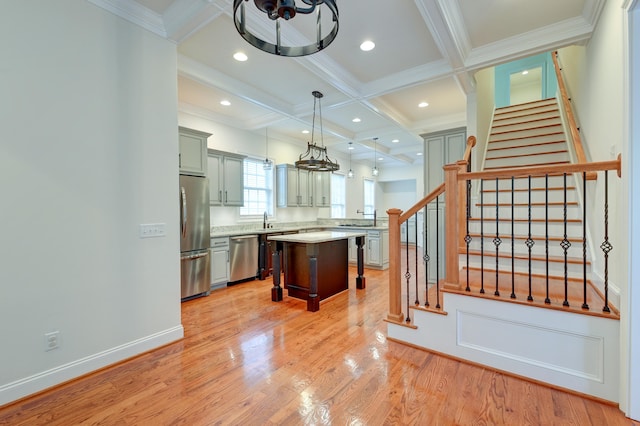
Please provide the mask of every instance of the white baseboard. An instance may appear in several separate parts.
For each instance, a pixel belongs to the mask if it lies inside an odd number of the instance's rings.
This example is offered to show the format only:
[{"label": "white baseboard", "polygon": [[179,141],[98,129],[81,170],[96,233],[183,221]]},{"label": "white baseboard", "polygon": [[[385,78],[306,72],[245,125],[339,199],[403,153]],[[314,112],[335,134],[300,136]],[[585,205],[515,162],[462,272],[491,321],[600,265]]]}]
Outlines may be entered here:
[{"label": "white baseboard", "polygon": [[0,386],[0,406],[4,405],[22,398],[81,376],[124,360],[184,338],[184,332],[183,325],[174,327],[80,359],[4,385]]}]

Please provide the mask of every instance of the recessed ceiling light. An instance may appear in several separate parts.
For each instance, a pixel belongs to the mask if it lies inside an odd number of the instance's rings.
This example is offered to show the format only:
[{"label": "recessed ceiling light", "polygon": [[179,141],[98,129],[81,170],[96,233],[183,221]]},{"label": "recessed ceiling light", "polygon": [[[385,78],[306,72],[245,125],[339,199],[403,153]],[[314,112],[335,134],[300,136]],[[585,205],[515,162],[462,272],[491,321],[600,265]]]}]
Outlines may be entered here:
[{"label": "recessed ceiling light", "polygon": [[419,108],[424,108],[428,106],[429,105],[428,102],[423,102],[425,101],[421,102],[418,105]]},{"label": "recessed ceiling light", "polygon": [[238,61],[241,62],[247,61],[248,58],[246,54],[242,52],[236,52],[235,54],[234,52],[233,58]]},{"label": "recessed ceiling light", "polygon": [[354,119],[353,117],[352,122],[357,123],[361,122],[361,119],[357,117],[355,118]]},{"label": "recessed ceiling light", "polygon": [[309,132],[309,130],[303,130],[302,133],[304,134],[308,134]]},{"label": "recessed ceiling light", "polygon": [[350,150],[351,150],[355,149],[351,142],[350,141],[348,148]]},{"label": "recessed ceiling light", "polygon": [[385,159],[383,157],[379,157],[378,160],[378,161],[382,161]]},{"label": "recessed ceiling light", "polygon": [[394,139],[393,138],[392,143],[399,143],[399,139]]},{"label": "recessed ceiling light", "polygon": [[422,152],[419,152],[415,155],[419,156],[422,156]]},{"label": "recessed ceiling light", "polygon": [[363,51],[370,51],[374,49],[375,48],[375,44],[374,42],[370,40],[366,40],[360,45],[360,49]]},{"label": "recessed ceiling light", "polygon": [[229,106],[231,105],[230,101],[226,100],[222,100],[221,102],[220,100],[220,104],[224,106]]},{"label": "recessed ceiling light", "polygon": [[522,73],[522,75],[527,75],[529,73],[528,70],[524,70]]}]

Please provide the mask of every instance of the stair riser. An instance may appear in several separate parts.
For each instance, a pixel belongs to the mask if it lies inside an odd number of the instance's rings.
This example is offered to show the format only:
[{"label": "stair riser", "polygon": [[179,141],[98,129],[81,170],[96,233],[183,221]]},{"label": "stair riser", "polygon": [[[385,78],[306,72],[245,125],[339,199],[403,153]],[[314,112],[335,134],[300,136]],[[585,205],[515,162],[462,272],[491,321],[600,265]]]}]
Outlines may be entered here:
[{"label": "stair riser", "polygon": [[510,124],[506,124],[502,122],[493,124],[492,133],[499,132],[501,133],[511,131],[517,131],[534,127],[539,127],[557,125],[561,125],[561,121],[559,117],[555,116],[550,118],[542,119],[536,116],[531,116],[527,117],[513,118],[514,123]]},{"label": "stair riser", "polygon": [[[567,256],[571,258],[583,258],[583,250],[582,243],[577,241],[573,240],[571,247],[567,250]],[[531,249],[532,256],[546,256],[545,241],[543,240],[535,239],[535,243]],[[549,241],[548,251],[550,256],[560,256],[564,257],[564,251],[559,241]],[[499,247],[499,253],[511,254],[511,240],[505,235],[500,237],[502,241]],[[524,240],[518,239],[514,248],[514,253],[518,255],[528,255],[529,252]],[[484,237],[484,251],[488,253],[492,252],[495,253],[495,246],[492,241],[493,237],[490,238]],[[481,250],[480,238],[474,237],[469,245],[469,250]],[[465,250],[466,250],[466,244],[462,243]]]},{"label": "stair riser", "polygon": [[[583,227],[581,222],[567,222],[567,235],[572,238],[582,238]],[[564,235],[564,223],[548,222],[548,235],[555,237]],[[545,233],[545,224],[538,222],[531,222],[531,234],[544,239]],[[499,234],[502,238],[511,236],[512,232],[510,222],[500,221],[498,228]],[[524,222],[514,222],[514,235],[528,235],[528,223]],[[483,225],[482,230],[485,235],[495,235],[496,224],[495,221],[489,221],[485,220]],[[482,225],[478,222],[469,222],[469,232],[472,234],[480,234]]]},{"label": "stair riser", "polygon": [[544,165],[549,163],[562,162],[569,162],[570,160],[568,153],[566,151],[562,153],[551,153],[535,155],[523,155],[507,158],[487,158],[484,165],[485,169],[496,168],[506,168],[530,165],[531,166]]},{"label": "stair riser", "polygon": [[549,131],[541,135],[528,137],[522,139],[510,138],[508,134],[501,136],[498,140],[490,141],[488,146],[488,150],[512,146],[536,144],[552,142],[557,142],[564,141],[566,144],[566,138],[564,133],[561,129],[554,132]]},{"label": "stair riser", "polygon": [[544,145],[537,144],[529,145],[526,141],[522,141],[522,143],[515,143],[514,141],[513,147],[502,146],[503,149],[494,149],[490,148],[487,153],[487,161],[491,158],[525,155],[539,154],[558,151],[566,151],[567,145],[565,141],[560,141],[555,143],[543,144]]},{"label": "stair riser", "polygon": [[[562,175],[556,176],[548,176],[548,188],[564,188],[564,180]],[[522,178],[517,178],[513,179],[514,185],[514,189],[529,189],[529,180],[526,176]],[[536,188],[545,189],[545,177],[531,177],[531,188]],[[506,179],[498,179],[498,189],[511,189],[511,178]],[[495,190],[495,179],[485,179],[483,182],[483,190]],[[568,187],[576,185],[576,181],[571,173],[566,177],[566,183]],[[473,180],[472,183],[474,189],[480,187],[480,180]]]},{"label": "stair riser", "polygon": [[[485,256],[483,265],[479,256],[470,256],[469,261],[469,267],[481,268],[482,264],[486,274],[492,274],[496,267],[495,261],[495,257]],[[584,275],[582,264],[571,263],[567,263],[567,277],[575,279],[581,279]],[[554,262],[549,262],[549,275],[553,277],[564,277],[564,263]],[[517,273],[528,274],[529,270],[529,264],[527,259],[514,259],[514,271]],[[532,260],[531,265],[531,273],[535,275],[546,275],[546,263],[542,261]],[[498,269],[502,272],[511,272],[511,258],[499,258]],[[460,267],[466,267],[466,255],[460,257]],[[587,264],[587,278],[589,279],[591,271],[590,264]],[[464,281],[464,273],[462,277]],[[490,269],[493,271],[486,271]]]},{"label": "stair riser", "polygon": [[[563,206],[558,206],[554,205],[548,207],[548,217],[551,219],[564,219],[564,210]],[[578,206],[574,205],[567,206],[567,219],[581,219],[582,212]],[[531,218],[541,219],[545,219],[545,206],[531,206]],[[528,206],[514,206],[514,218],[528,218]],[[483,218],[495,218],[495,207],[484,207],[482,212]],[[499,217],[510,218],[511,216],[511,206],[507,207],[503,207],[501,211],[499,211]],[[480,218],[480,209],[475,207],[471,213],[475,217]]]},{"label": "stair riser", "polygon": [[494,127],[499,126],[508,125],[516,123],[520,123],[524,121],[529,121],[547,119],[557,118],[559,114],[557,107],[545,107],[537,109],[537,111],[530,114],[522,115],[517,115],[511,114],[510,116],[506,117],[501,116],[496,118],[493,122]]},{"label": "stair riser", "polygon": [[507,140],[508,139],[531,137],[543,135],[550,133],[558,133],[563,131],[562,126],[558,125],[559,126],[541,127],[536,127],[526,130],[516,131],[505,133],[497,133],[492,131],[492,133],[489,139],[490,143]]},{"label": "stair riser", "polygon": [[[497,198],[500,203],[512,203],[512,194],[516,204],[517,203],[528,203],[529,199],[529,191],[514,191],[513,194],[510,192],[499,192]],[[548,202],[564,202],[564,191],[560,190],[549,190],[547,193]],[[545,190],[531,190],[531,203],[541,203],[545,202]],[[496,204],[496,195],[495,191],[483,191],[482,196],[484,204]],[[578,202],[576,190],[567,190],[566,197],[568,202]],[[479,194],[475,201],[480,202],[480,196]],[[508,209],[510,212],[510,207]]]}]

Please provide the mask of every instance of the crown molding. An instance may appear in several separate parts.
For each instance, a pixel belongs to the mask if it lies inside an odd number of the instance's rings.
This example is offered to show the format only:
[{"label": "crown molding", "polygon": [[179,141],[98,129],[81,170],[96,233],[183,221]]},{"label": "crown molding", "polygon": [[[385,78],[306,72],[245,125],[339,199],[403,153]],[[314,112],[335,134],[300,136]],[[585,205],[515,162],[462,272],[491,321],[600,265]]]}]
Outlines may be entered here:
[{"label": "crown molding", "polygon": [[154,12],[134,1],[122,0],[87,0],[96,6],[108,11],[119,17],[143,28],[161,37],[166,38],[167,34],[162,16]]}]

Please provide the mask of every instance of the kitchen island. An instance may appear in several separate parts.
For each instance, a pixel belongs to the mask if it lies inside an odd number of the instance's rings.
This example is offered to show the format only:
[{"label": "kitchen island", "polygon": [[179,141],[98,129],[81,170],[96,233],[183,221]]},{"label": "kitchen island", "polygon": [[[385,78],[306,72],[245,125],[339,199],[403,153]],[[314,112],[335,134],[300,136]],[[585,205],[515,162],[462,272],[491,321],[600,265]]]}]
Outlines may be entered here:
[{"label": "kitchen island", "polygon": [[366,232],[349,232],[321,231],[296,234],[268,236],[273,258],[273,276],[272,301],[281,301],[283,297],[282,288],[280,284],[280,256],[283,255],[284,284],[289,296],[302,299],[307,301],[307,310],[314,312],[319,310],[319,302],[338,293],[348,289],[348,241],[349,237],[355,237],[358,251],[356,287],[360,289],[365,288],[366,283],[363,274],[363,248]]}]

